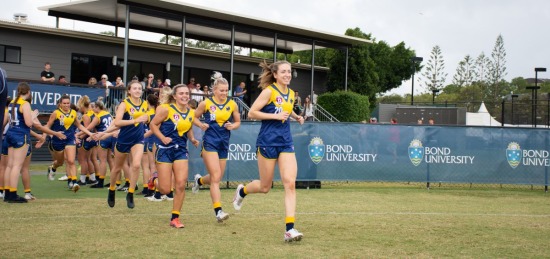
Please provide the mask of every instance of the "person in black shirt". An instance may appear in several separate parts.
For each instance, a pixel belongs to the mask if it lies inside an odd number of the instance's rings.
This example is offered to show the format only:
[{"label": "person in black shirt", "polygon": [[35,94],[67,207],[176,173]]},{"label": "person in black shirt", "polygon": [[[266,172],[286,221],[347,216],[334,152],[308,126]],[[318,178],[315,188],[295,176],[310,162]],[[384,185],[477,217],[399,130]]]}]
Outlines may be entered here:
[{"label": "person in black shirt", "polygon": [[51,64],[48,62],[46,62],[44,66],[44,71],[41,72],[41,80],[45,82],[55,82],[55,77],[54,73],[50,71],[51,67]]}]

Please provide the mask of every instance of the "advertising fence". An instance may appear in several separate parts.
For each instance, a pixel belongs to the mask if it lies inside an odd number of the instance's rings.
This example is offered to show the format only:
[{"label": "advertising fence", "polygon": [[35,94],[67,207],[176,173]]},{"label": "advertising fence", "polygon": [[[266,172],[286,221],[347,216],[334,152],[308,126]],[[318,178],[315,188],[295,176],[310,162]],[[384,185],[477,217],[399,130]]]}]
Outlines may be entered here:
[{"label": "advertising fence", "polygon": [[[550,161],[548,130],[540,129],[481,127],[445,127],[439,126],[333,123],[307,123],[303,125],[293,122],[291,127],[298,166],[298,180],[309,181],[400,181],[436,183],[474,183],[548,185],[548,169]],[[255,140],[260,128],[260,122],[243,122],[240,128],[232,133],[230,144],[230,151],[224,181],[245,181],[258,178]],[[190,146],[190,177],[196,173],[206,174],[200,154],[200,149]],[[281,179],[276,170],[275,180]],[[196,129],[196,137],[202,134]]]}]

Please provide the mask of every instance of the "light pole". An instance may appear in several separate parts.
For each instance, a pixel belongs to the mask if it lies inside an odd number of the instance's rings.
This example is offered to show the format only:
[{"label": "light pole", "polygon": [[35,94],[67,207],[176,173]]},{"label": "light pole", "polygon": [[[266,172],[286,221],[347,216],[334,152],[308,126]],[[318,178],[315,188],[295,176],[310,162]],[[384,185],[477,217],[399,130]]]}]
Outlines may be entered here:
[{"label": "light pole", "polygon": [[538,72],[546,72],[547,69],[542,67],[536,67],[535,70],[535,80],[534,99],[534,120],[534,127],[537,127],[536,117],[537,113],[537,94],[537,90],[541,88],[539,87],[537,87],[538,79]]},{"label": "light pole", "polygon": [[520,95],[514,94],[512,94],[511,97],[512,101],[511,104],[511,113],[512,115],[511,124],[515,125],[514,114],[514,98],[516,98]]},{"label": "light pole", "polygon": [[435,103],[435,97],[438,92],[440,92],[440,90],[438,89],[432,89],[433,96],[432,97],[432,105],[436,104]]},{"label": "light pole", "polygon": [[412,57],[411,59],[413,70],[412,79],[412,83],[411,100],[411,105],[414,105],[414,76],[416,72],[416,62],[422,62],[423,60],[423,58],[421,57]]},{"label": "light pole", "polygon": [[532,91],[532,99],[531,97],[532,103],[532,123],[533,127],[536,127],[536,115],[535,98],[535,94],[536,90],[540,88],[539,86],[526,86],[526,90],[527,89]]}]

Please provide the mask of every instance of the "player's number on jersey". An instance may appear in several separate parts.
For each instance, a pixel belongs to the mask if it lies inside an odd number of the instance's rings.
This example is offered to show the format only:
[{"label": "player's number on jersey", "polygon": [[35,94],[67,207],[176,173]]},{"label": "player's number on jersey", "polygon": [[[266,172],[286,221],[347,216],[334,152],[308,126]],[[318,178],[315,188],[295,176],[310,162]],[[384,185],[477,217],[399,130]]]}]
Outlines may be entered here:
[{"label": "player's number on jersey", "polygon": [[275,111],[274,114],[278,114],[282,112],[283,111],[283,107],[275,107]]}]

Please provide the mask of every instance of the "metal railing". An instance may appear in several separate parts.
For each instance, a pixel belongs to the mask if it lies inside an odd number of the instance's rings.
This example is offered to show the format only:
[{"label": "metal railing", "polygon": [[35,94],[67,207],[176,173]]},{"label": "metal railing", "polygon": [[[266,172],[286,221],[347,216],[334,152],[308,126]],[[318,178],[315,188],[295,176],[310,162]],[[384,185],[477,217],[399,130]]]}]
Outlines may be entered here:
[{"label": "metal railing", "polygon": [[315,121],[334,122],[339,122],[339,120],[327,111],[321,106],[317,104],[312,105],[314,106],[313,111],[314,109],[314,119]]}]

